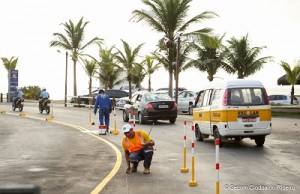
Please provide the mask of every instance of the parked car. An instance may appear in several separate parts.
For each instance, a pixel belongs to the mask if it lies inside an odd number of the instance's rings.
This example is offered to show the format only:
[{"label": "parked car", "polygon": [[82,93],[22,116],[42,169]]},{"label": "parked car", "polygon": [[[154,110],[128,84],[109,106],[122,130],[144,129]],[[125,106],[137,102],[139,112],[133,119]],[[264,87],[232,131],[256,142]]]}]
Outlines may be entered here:
[{"label": "parked car", "polygon": [[[131,90],[132,92],[131,93],[133,94],[138,91],[146,90],[146,89],[142,87],[138,87],[134,84],[131,84]],[[129,93],[129,85],[122,85],[120,88],[120,90],[127,91],[125,92]]]},{"label": "parked car", "polygon": [[[168,92],[169,90],[169,88],[165,87],[163,88],[159,88],[155,91],[165,92],[163,91]],[[182,91],[188,90],[186,88],[182,87],[178,87],[178,93],[180,93]],[[174,87],[173,92],[173,96],[171,97],[175,97],[176,93],[176,89]]]},{"label": "parked car", "polygon": [[193,105],[195,104],[195,100],[197,96],[196,92],[192,91],[185,90],[185,91],[180,92],[178,95],[178,108],[177,106],[178,111],[185,113],[189,113],[187,114],[191,115],[193,111]]},{"label": "parked car", "polygon": [[91,96],[87,93],[89,93],[88,91],[84,93],[83,94],[76,97],[72,97],[70,101],[70,103],[85,104],[89,104],[90,99],[91,100],[91,104],[92,106],[95,102],[95,100],[98,94],[99,90],[100,89],[95,89],[91,92]]},{"label": "parked car", "polygon": [[144,91],[137,91],[132,97],[124,106],[123,113],[123,121],[128,123],[129,119],[133,119],[133,113],[135,113],[137,121],[141,124],[143,124],[148,121],[167,120],[171,123],[175,123],[177,116],[177,105],[174,100],[168,94],[164,93],[160,93]]},{"label": "parked car", "polygon": [[128,100],[129,102],[129,97],[125,97],[117,99],[116,100],[116,107],[114,108],[121,110],[125,109],[124,108],[124,104],[125,105]]},{"label": "parked car", "polygon": [[[177,109],[180,112],[187,113],[191,115],[193,111],[193,106],[195,102],[196,96],[197,98],[197,93],[193,91],[184,90],[184,91],[179,92],[178,96]],[[166,90],[158,90],[155,92],[160,93],[168,94],[168,91]],[[174,99],[175,101],[175,96]]]},{"label": "parked car", "polygon": [[[88,94],[79,95],[78,97],[74,97],[71,99],[71,103],[88,104],[89,104],[89,100],[91,99],[91,105],[94,105],[95,103],[95,101],[99,92],[99,89],[98,89],[91,91],[91,96]],[[110,96],[111,100],[118,98],[125,97],[127,96],[128,98],[128,93],[125,91],[117,89],[109,89],[105,91],[106,94]]]},{"label": "parked car", "polygon": [[[274,95],[269,95],[270,104],[285,105],[291,105],[291,96],[289,95],[276,94]],[[297,98],[295,97],[294,96],[293,103],[295,105],[299,105],[299,102]]]}]

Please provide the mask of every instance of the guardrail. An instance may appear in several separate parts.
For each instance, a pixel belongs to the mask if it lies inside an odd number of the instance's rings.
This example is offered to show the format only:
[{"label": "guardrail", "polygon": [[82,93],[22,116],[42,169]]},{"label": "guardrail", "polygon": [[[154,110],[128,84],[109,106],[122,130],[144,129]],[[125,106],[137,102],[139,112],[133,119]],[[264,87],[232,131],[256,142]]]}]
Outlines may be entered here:
[{"label": "guardrail", "polygon": [[272,113],[273,112],[289,112],[296,113],[300,113],[300,106],[271,106]]}]

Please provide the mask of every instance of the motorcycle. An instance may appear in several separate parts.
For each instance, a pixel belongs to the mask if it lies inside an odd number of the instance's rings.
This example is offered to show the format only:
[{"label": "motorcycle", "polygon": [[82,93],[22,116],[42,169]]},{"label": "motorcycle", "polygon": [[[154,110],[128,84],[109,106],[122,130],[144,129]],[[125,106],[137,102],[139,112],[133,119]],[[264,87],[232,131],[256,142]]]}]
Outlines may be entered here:
[{"label": "motorcycle", "polygon": [[44,99],[40,99],[39,105],[39,109],[40,113],[43,113],[44,109],[48,115],[50,112],[50,106],[51,100],[46,98]]},{"label": "motorcycle", "polygon": [[23,106],[24,98],[19,98],[16,102],[15,104],[13,99],[12,106],[12,110],[15,111],[17,107],[21,113],[22,112],[24,105]]}]

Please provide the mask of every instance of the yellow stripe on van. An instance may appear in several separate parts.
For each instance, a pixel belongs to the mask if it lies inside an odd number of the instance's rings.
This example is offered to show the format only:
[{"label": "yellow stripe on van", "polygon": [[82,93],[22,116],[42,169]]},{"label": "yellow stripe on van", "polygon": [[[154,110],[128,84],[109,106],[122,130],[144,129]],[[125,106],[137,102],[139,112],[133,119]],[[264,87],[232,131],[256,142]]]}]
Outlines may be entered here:
[{"label": "yellow stripe on van", "polygon": [[243,116],[248,116],[259,115],[260,119],[260,121],[271,121],[271,111],[268,107],[268,109],[257,109],[251,110],[247,109],[229,110],[224,110],[206,111],[202,111],[204,110],[198,111],[194,111],[193,114],[193,121],[196,122],[205,122],[210,121],[215,123],[218,122],[232,122],[237,121],[238,115]]}]

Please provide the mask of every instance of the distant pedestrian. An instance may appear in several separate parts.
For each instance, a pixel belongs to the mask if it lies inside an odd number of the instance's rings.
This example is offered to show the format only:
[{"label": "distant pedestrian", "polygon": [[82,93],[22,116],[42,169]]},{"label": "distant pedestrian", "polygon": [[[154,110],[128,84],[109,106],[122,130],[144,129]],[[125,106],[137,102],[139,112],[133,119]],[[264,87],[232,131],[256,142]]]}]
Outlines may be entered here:
[{"label": "distant pedestrian", "polygon": [[[143,130],[138,130],[134,131],[132,126],[129,124],[125,124],[122,128],[122,130],[125,136],[122,141],[122,145],[125,152],[125,157],[127,165],[126,173],[128,174],[132,172],[132,173],[137,172],[138,163],[143,160],[144,160],[144,169],[143,174],[150,174],[150,168],[152,160],[153,152],[153,147],[155,143],[151,138],[148,133]],[[132,167],[131,168],[130,163],[132,163]]]},{"label": "distant pedestrian", "polygon": [[110,97],[106,94],[105,94],[104,90],[100,89],[98,93],[98,95],[95,102],[94,110],[94,114],[96,115],[98,107],[99,107],[99,119],[100,125],[106,125],[107,129],[107,133],[108,131],[109,133],[110,112],[111,114],[112,109],[112,105],[110,99]]}]

